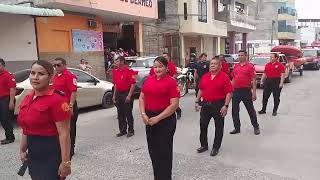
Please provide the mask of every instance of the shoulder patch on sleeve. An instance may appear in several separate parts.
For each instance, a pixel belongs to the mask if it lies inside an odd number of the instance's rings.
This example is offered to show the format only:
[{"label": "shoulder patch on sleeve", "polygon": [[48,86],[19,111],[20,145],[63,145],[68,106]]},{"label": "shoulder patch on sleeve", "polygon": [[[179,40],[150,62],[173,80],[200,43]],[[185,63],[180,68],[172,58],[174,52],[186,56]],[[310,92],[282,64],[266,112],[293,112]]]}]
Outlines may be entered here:
[{"label": "shoulder patch on sleeve", "polygon": [[70,108],[68,103],[66,102],[64,102],[61,106],[61,108],[63,112],[67,112],[70,111]]},{"label": "shoulder patch on sleeve", "polygon": [[77,83],[77,79],[75,78],[73,78],[73,83],[76,87]]}]

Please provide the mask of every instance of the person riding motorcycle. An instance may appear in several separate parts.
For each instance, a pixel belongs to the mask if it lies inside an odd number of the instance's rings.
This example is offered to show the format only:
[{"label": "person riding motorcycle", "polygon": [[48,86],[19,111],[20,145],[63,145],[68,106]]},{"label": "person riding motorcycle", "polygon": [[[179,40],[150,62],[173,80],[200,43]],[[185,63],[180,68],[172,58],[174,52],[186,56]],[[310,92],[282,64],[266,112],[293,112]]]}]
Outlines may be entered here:
[{"label": "person riding motorcycle", "polygon": [[[188,90],[192,84],[194,80],[193,77],[195,66],[196,60],[196,55],[195,53],[191,53],[190,56],[190,60],[188,64],[187,63],[186,68],[188,68],[188,71],[186,75],[187,77],[186,79],[187,89],[187,93],[188,91]],[[188,75],[190,74],[192,77],[189,77]]]}]

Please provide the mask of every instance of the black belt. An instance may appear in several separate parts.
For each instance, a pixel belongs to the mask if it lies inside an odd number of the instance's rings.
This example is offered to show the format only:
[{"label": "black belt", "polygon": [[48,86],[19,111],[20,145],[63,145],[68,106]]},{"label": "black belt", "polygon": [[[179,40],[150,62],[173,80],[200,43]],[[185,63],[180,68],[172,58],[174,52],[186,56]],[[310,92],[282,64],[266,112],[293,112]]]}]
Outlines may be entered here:
[{"label": "black belt", "polygon": [[204,105],[208,105],[206,106],[213,105],[217,105],[223,103],[224,103],[225,100],[223,99],[219,100],[210,102],[206,101],[203,101],[199,104]]}]

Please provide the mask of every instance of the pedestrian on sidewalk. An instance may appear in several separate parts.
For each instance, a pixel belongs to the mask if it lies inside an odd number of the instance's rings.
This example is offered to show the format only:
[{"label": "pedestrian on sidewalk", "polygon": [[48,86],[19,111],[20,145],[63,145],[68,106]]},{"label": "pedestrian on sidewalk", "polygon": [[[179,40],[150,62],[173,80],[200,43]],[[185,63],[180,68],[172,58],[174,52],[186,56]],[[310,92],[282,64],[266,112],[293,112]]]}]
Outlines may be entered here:
[{"label": "pedestrian on sidewalk", "polygon": [[210,66],[208,61],[207,60],[207,55],[206,53],[202,53],[199,58],[199,61],[195,63],[194,80],[195,81],[194,83],[196,86],[195,90],[196,92],[196,96],[197,96],[199,89],[199,84],[203,75],[209,72],[209,66]]},{"label": "pedestrian on sidewalk", "polygon": [[76,99],[77,97],[77,77],[67,69],[67,64],[65,59],[61,58],[58,58],[54,59],[53,64],[55,70],[55,74],[52,81],[52,85],[53,89],[63,92],[68,100],[69,106],[71,110],[71,115],[72,113],[70,124],[70,130],[71,148],[70,153],[71,153],[70,157],[72,158],[74,154],[75,145],[76,137],[76,127],[78,116],[78,108]]},{"label": "pedestrian on sidewalk", "polygon": [[[134,135],[134,119],[132,114],[134,98],[134,90],[136,81],[135,78],[136,73],[133,70],[129,69],[127,65],[125,65],[125,59],[123,56],[119,56],[115,61],[114,63],[113,76],[114,90],[113,97],[113,101],[117,108],[119,126],[119,130],[120,132],[115,136],[119,137],[127,134],[127,137],[130,137]],[[127,132],[127,126],[128,128],[128,135]]]},{"label": "pedestrian on sidewalk", "polygon": [[20,145],[20,158],[22,162],[28,160],[28,169],[32,180],[54,180],[63,179],[71,174],[70,147],[70,133],[69,129],[71,112],[68,100],[63,92],[55,90],[49,85],[53,76],[54,70],[52,65],[46,61],[41,60],[33,63],[31,67],[31,72],[29,78],[33,90],[24,98],[19,107],[20,111],[17,119],[19,125],[22,129],[22,137]]},{"label": "pedestrian on sidewalk", "polygon": [[83,71],[86,71],[86,66],[85,61],[86,60],[82,59],[81,58],[80,63],[77,67],[79,69]]},{"label": "pedestrian on sidewalk", "polygon": [[257,113],[261,114],[265,114],[269,98],[272,92],[273,95],[274,101],[274,106],[272,115],[276,117],[277,113],[278,107],[280,103],[280,95],[283,87],[286,67],[280,62],[279,61],[279,55],[276,53],[272,53],[270,57],[270,62],[266,64],[265,69],[265,70],[262,76],[260,85],[263,87],[263,94],[262,109]]},{"label": "pedestrian on sidewalk", "polygon": [[168,62],[164,57],[159,57],[154,60],[155,75],[148,76],[144,83],[140,94],[139,101],[140,112],[143,120],[146,126],[146,131],[149,154],[152,162],[154,177],[155,180],[172,180],[172,169],[173,147],[173,139],[176,128],[176,119],[175,112],[179,105],[180,91],[176,81],[167,74]]},{"label": "pedestrian on sidewalk", "polygon": [[[199,91],[195,103],[195,109],[198,113],[201,107],[200,118],[200,139],[201,147],[197,149],[198,154],[208,150],[208,143],[207,136],[208,126],[212,117],[214,119],[215,127],[215,133],[213,147],[210,156],[216,156],[219,151],[223,137],[224,129],[224,119],[226,115],[228,110],[229,104],[231,100],[233,89],[231,82],[228,75],[221,70],[221,61],[217,58],[213,58],[210,63],[210,72],[206,73],[202,78],[199,85]],[[200,103],[201,98],[204,100]]]},{"label": "pedestrian on sidewalk", "polygon": [[257,99],[256,92],[256,74],[255,69],[253,64],[249,63],[246,50],[239,50],[239,64],[236,65],[232,73],[233,80],[232,80],[234,91],[232,101],[232,115],[234,127],[235,129],[229,133],[232,134],[236,134],[240,133],[240,126],[241,126],[239,114],[240,108],[239,106],[241,101],[243,102],[249,114],[252,126],[254,127],[254,134],[259,136],[260,132],[259,125],[257,119],[256,111],[254,107],[253,102]]},{"label": "pedestrian on sidewalk", "polygon": [[5,131],[5,136],[7,137],[3,140],[1,140],[1,144],[3,145],[7,144],[12,143],[15,141],[15,137],[13,133],[13,127],[10,121],[10,116],[12,118],[15,105],[14,103],[16,90],[16,82],[14,76],[9,72],[5,69],[5,62],[1,57],[0,59],[0,122],[2,126]]}]

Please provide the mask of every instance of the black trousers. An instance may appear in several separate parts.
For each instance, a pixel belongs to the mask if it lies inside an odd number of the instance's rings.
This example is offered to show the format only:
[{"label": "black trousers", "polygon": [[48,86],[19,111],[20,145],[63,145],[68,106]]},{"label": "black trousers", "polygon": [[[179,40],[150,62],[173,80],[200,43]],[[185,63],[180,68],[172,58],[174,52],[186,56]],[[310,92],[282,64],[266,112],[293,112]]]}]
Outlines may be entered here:
[{"label": "black trousers", "polygon": [[196,98],[199,91],[199,86],[200,80],[199,77],[196,81],[195,88],[196,96]]},{"label": "black trousers", "polygon": [[247,88],[242,88],[244,89],[235,89],[233,94],[232,103],[232,113],[233,121],[235,129],[240,130],[240,126],[241,126],[239,114],[240,108],[239,106],[241,101],[243,102],[245,106],[250,117],[251,123],[254,128],[257,129],[259,128],[259,123],[258,125],[256,111],[253,104],[252,95],[251,89]]},{"label": "black trousers", "polygon": [[[175,133],[176,127],[176,117],[174,112],[170,117],[162,120],[157,124],[153,126],[146,125],[146,130],[147,139],[149,154],[151,158],[153,168],[154,176],[154,180],[172,180],[172,170],[173,148],[173,138]],[[147,117],[152,117],[156,116],[162,112],[154,112],[146,111]]]},{"label": "black trousers", "polygon": [[70,127],[70,138],[71,142],[70,140],[71,146],[70,153],[73,154],[74,154],[75,145],[76,137],[76,125],[78,117],[78,109],[77,102],[75,102],[73,106],[73,115],[71,116]]},{"label": "black trousers", "polygon": [[33,180],[59,180],[60,176],[58,175],[58,171],[61,160],[61,150],[58,137],[56,136],[27,136],[27,140],[28,158],[29,161],[28,165],[29,173],[32,179]]},{"label": "black trousers", "polygon": [[9,118],[13,117],[13,111],[10,111],[9,108],[10,97],[8,96],[3,96],[5,97],[0,97],[0,122],[2,126],[5,131],[5,135],[7,140],[10,140],[15,139],[13,132],[13,127],[10,121],[11,119]]},{"label": "black trousers", "polygon": [[128,128],[128,132],[134,132],[134,119],[132,114],[133,106],[133,96],[130,102],[128,103],[125,102],[126,98],[127,97],[129,92],[128,91],[124,92],[121,92],[117,91],[116,94],[116,104],[118,116],[119,131],[122,133],[126,133],[127,131],[127,126]]},{"label": "black trousers", "polygon": [[282,88],[279,87],[281,79],[282,78],[267,78],[264,84],[263,94],[262,111],[266,111],[267,106],[269,98],[272,92],[274,100],[274,105],[273,112],[277,112],[280,102],[280,96]]},{"label": "black trousers", "polygon": [[209,124],[212,117],[214,119],[215,127],[215,135],[214,139],[213,148],[219,150],[220,147],[222,142],[224,130],[224,117],[222,117],[220,111],[221,109],[224,105],[224,100],[219,101],[210,103],[203,102],[200,114],[200,142],[202,147],[208,147],[207,133]]}]

